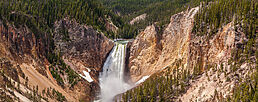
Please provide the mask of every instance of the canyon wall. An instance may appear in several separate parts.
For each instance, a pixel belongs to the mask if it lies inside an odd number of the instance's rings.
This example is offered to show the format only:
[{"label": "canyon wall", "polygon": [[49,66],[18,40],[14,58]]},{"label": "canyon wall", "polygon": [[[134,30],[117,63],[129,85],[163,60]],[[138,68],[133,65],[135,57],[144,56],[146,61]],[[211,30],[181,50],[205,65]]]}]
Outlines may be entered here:
[{"label": "canyon wall", "polygon": [[[99,88],[97,78],[103,64],[114,44],[100,32],[87,25],[81,25],[77,23],[73,20],[63,19],[64,20],[57,21],[54,27],[53,36],[45,32],[39,33],[33,33],[30,28],[25,25],[21,25],[17,27],[7,22],[0,21],[0,66],[1,76],[0,80],[4,82],[0,86],[9,84],[9,82],[15,84],[10,84],[17,88],[19,83],[21,89],[10,90],[11,92],[6,91],[7,96],[12,98],[10,99],[19,99],[23,101],[30,100],[26,93],[31,94],[35,93],[35,89],[37,89],[37,93],[43,97],[41,100],[45,100],[52,101],[62,100],[61,94],[68,100],[65,101],[91,101],[96,96],[96,92]],[[60,77],[64,81],[64,85],[57,84],[57,80],[53,76],[53,72],[49,69],[51,67],[60,71],[60,67],[58,70],[58,66],[54,66],[48,62],[47,58],[50,53],[57,53],[59,58],[60,56],[68,66],[78,74],[82,74],[83,75],[82,71],[89,71],[90,68],[90,75],[94,81],[93,82],[89,82],[78,75],[78,80],[75,84],[71,86],[69,82],[70,78],[66,73],[59,73]],[[52,91],[58,93],[54,94],[47,95],[47,91]],[[52,47],[56,47],[52,52],[51,47]],[[7,94],[12,92],[17,94]],[[18,91],[22,93],[18,95]]]},{"label": "canyon wall", "polygon": [[199,66],[202,70],[208,67],[208,65],[222,63],[222,61],[225,61],[231,57],[232,50],[242,43],[245,39],[244,34],[240,30],[236,30],[233,23],[229,23],[222,28],[215,34],[212,36],[204,35],[206,36],[198,36],[191,33],[193,28],[194,16],[200,8],[196,7],[180,13],[176,14],[172,16],[168,25],[161,34],[157,33],[159,29],[154,25],[148,26],[144,31],[139,34],[133,42],[131,47],[130,56],[129,60],[130,60],[129,66],[131,74],[132,79],[134,82],[138,80],[144,76],[151,75],[162,70],[177,61],[180,60],[183,65],[179,68],[185,69],[189,69],[193,71],[194,67]]},{"label": "canyon wall", "polygon": [[177,97],[170,98],[171,100],[180,102],[191,101],[219,101],[218,98],[222,99],[232,95],[232,93],[236,85],[243,79],[250,77],[251,73],[256,73],[255,56],[248,58],[249,61],[245,61],[245,57],[239,58],[235,56],[241,56],[241,50],[244,49],[244,44],[248,40],[242,30],[241,25],[235,25],[233,21],[224,25],[215,33],[211,35],[207,34],[201,36],[193,33],[192,32],[194,21],[194,16],[200,8],[196,7],[174,15],[171,17],[170,22],[163,32],[159,33],[159,28],[155,24],[147,27],[144,31],[139,34],[133,42],[130,49],[129,66],[130,75],[133,82],[136,82],[146,76],[156,77],[154,75],[162,76],[162,72],[167,73],[172,68],[178,68],[175,76],[182,75],[187,71],[188,75],[190,75],[187,79],[185,90]]},{"label": "canyon wall", "polygon": [[173,63],[176,59],[181,59],[185,65],[186,66],[187,66],[188,60],[190,39],[191,35],[191,30],[193,27],[193,22],[195,13],[198,11],[198,8],[193,8],[193,9],[173,15],[171,18],[170,23],[165,29],[163,33],[161,31],[161,34],[157,33],[158,28],[155,27],[155,25],[148,26],[143,32],[139,34],[133,43],[131,48],[130,61],[129,67],[130,67],[131,76],[134,81],[138,80],[142,77],[148,75],[150,75],[158,71],[159,71]]},{"label": "canyon wall", "polygon": [[[109,53],[112,49],[114,45],[113,41],[104,36],[104,34],[93,29],[92,27],[78,24],[76,21],[67,19],[62,19],[64,20],[57,21],[55,24],[55,29],[54,40],[56,48],[56,51],[60,53],[63,57],[64,61],[73,69],[79,73],[82,73],[83,70],[88,70],[85,68],[89,68],[91,70],[95,80],[98,80],[98,72],[102,70],[101,69],[105,61],[105,60]],[[65,34],[60,33],[63,30],[67,30],[68,35],[66,39],[64,35]]]}]

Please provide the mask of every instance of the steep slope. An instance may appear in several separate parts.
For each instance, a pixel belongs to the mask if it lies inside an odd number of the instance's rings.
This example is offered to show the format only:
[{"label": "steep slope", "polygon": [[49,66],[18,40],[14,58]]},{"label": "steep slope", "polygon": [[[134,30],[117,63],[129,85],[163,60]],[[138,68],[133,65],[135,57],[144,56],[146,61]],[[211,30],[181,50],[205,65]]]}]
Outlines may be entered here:
[{"label": "steep slope", "polygon": [[[1,81],[0,90],[2,94],[0,100],[1,101],[16,101],[20,100],[27,101],[67,101],[71,102],[82,101],[92,101],[94,98],[96,93],[99,89],[98,81],[97,78],[106,57],[112,48],[114,43],[103,35],[113,36],[118,29],[115,24],[120,25],[116,20],[120,20],[110,13],[106,12],[96,1],[86,1],[88,2],[66,0],[66,2],[60,0],[36,1],[31,2],[26,0],[18,1],[17,0],[9,1],[0,1],[0,60]],[[89,73],[87,77],[93,78],[93,81],[89,81],[84,79],[87,72]],[[81,5],[75,7],[74,5]]]},{"label": "steep slope", "polygon": [[[2,77],[6,78],[1,85],[7,85],[6,83],[10,82],[10,86],[7,88],[15,88],[14,90],[10,90],[15,92],[17,91],[21,93],[21,96],[26,97],[30,100],[39,99],[42,97],[46,100],[71,101],[78,101],[79,99],[87,101],[92,100],[95,95],[95,91],[99,90],[98,89],[97,80],[98,73],[104,62],[105,57],[112,48],[114,44],[106,38],[103,34],[97,32],[88,26],[78,25],[74,20],[72,23],[76,25],[71,26],[75,28],[87,29],[82,32],[76,32],[72,30],[69,34],[73,37],[78,37],[71,40],[77,40],[67,44],[68,48],[63,47],[64,58],[70,58],[64,61],[71,67],[60,67],[60,60],[54,63],[57,64],[50,64],[46,58],[48,58],[50,42],[46,39],[51,39],[46,35],[36,38],[36,34],[32,33],[30,29],[26,26],[18,28],[13,26],[8,23],[1,23],[0,32],[1,30],[1,48],[0,52],[1,58],[1,73]],[[95,82],[91,83],[88,82],[79,76],[77,73],[82,73],[83,70],[88,70],[85,68],[91,68],[92,72],[90,73],[95,80]],[[14,95],[10,94],[13,100],[15,96],[20,98],[17,99],[22,99],[16,94]],[[0,89],[7,93],[7,90],[4,86]],[[75,47],[75,49],[68,51],[69,47]],[[59,51],[62,46],[58,46],[56,50]],[[30,94],[35,94],[32,98],[28,96]],[[61,36],[56,36],[55,39],[63,39],[59,37]],[[55,41],[54,43],[58,45],[60,42]],[[60,23],[60,25],[65,26],[67,24]],[[91,44],[88,48],[85,44]],[[85,56],[84,60],[79,59],[84,56]],[[63,34],[57,33],[55,35],[61,35]],[[55,93],[47,93],[52,91]],[[18,88],[23,87],[23,90]],[[67,20],[66,23],[71,22]],[[79,36],[84,34],[86,36]],[[70,30],[72,28],[66,28]],[[88,57],[92,55],[94,57]],[[17,86],[19,82],[19,87]],[[72,25],[69,23],[68,25]],[[78,29],[74,29],[77,31]],[[28,94],[24,93],[28,92]]]},{"label": "steep slope", "polygon": [[[138,80],[143,76],[152,74],[173,63],[176,59],[180,59],[187,65],[188,58],[189,44],[190,36],[193,25],[194,14],[198,11],[198,7],[184,12],[182,12],[171,17],[171,22],[165,30],[163,34],[158,34],[154,25],[147,27],[144,32],[143,32],[137,37],[133,43],[131,48],[130,61],[130,66],[129,64],[131,75],[133,80]],[[145,40],[140,40],[142,39],[147,39]]]},{"label": "steep slope", "polygon": [[[34,33],[30,32],[30,29],[25,26],[23,27],[17,28],[13,26],[8,23],[4,24],[1,21],[1,28],[0,26],[1,36],[1,48],[0,52],[1,58],[1,72],[4,77],[8,77],[11,83],[16,81],[16,84],[11,84],[12,87],[22,95],[30,100],[32,100],[30,97],[26,96],[25,92],[30,92],[27,94],[37,94],[32,97],[42,97],[46,100],[71,101],[85,100],[86,101],[92,100],[94,98],[95,94],[99,87],[97,83],[98,72],[100,71],[106,57],[113,46],[113,42],[108,39],[101,33],[96,32],[92,27],[84,25],[80,25],[74,21],[66,20],[58,21],[55,28],[56,30],[54,38],[54,43],[57,47],[55,48],[56,53],[60,53],[58,56],[52,55],[48,51],[50,47],[48,47],[51,42],[46,39],[51,39],[47,35],[36,38]],[[64,41],[62,34],[56,29],[60,29],[60,26],[65,26],[65,29],[69,30],[69,34],[72,39],[69,41]],[[91,76],[95,81],[91,83],[81,77],[77,73],[83,74],[81,73],[85,70],[89,69],[93,71],[89,72]],[[19,83],[25,90],[20,89],[15,85]],[[2,87],[5,93],[7,90],[3,87]],[[12,99],[16,99],[14,97],[18,95],[13,95]],[[46,93],[52,91],[57,93]],[[46,58],[53,62],[50,63]],[[2,83],[2,85],[7,85],[4,83]],[[5,82],[8,82],[5,78]],[[5,24],[7,28],[4,26]],[[53,60],[57,60],[56,62]],[[64,60],[63,62],[62,57]]]},{"label": "steep slope", "polygon": [[[55,24],[54,40],[56,48],[55,50],[60,53],[64,60],[66,64],[67,64],[71,67],[73,67],[72,69],[81,73],[82,73],[83,70],[91,69],[94,74],[95,79],[97,80],[98,72],[102,70],[101,69],[108,54],[112,49],[114,45],[114,43],[106,37],[105,37],[103,33],[95,31],[91,26],[83,25],[78,24],[75,20],[63,19],[64,20],[57,21]],[[65,37],[62,33],[63,30],[66,30],[69,36],[66,39]]]},{"label": "steep slope", "polygon": [[[9,25],[8,23],[4,24],[1,22],[1,57],[1,73],[2,77],[6,78],[9,80],[4,79],[2,85],[7,85],[6,83],[10,82],[9,86],[6,88],[14,88],[23,95],[28,98],[30,97],[26,96],[33,93],[34,89],[35,91],[37,86],[37,90],[41,93],[43,89],[52,87],[53,88],[59,92],[60,92],[66,96],[68,100],[75,100],[71,96],[66,93],[65,92],[62,88],[55,83],[53,83],[47,79],[47,72],[44,70],[46,69],[44,61],[46,55],[45,55],[48,48],[46,44],[48,43],[43,43],[44,39],[47,39],[47,37],[42,37],[39,39],[36,38],[34,33],[31,33],[29,29],[27,27],[23,27],[18,29],[14,27]],[[7,93],[9,91],[4,87],[2,87],[2,90]],[[23,89],[19,89],[19,87],[23,87]],[[38,95],[33,96],[38,98]],[[16,86],[18,82],[19,86]],[[25,93],[28,92],[28,94],[26,95]],[[15,99],[14,97],[11,99]]]},{"label": "steep slope", "polygon": [[159,39],[157,39],[157,34],[158,36],[156,29],[154,25],[147,27],[144,32],[140,33],[137,37],[133,42],[130,49],[129,66],[132,79],[140,80],[138,79],[140,78],[136,76],[138,76],[142,77],[145,73],[145,75],[151,74],[147,72],[149,72],[153,70],[154,69],[149,69],[149,67],[155,66],[157,59],[158,61],[158,57],[160,54],[160,49],[158,49],[159,44],[158,46],[157,44],[159,43]]},{"label": "steep slope", "polygon": [[[149,26],[132,42],[129,63],[129,69],[133,83],[150,75],[150,78],[145,82],[135,88],[124,93],[120,98],[125,101],[180,101],[246,101],[257,100],[257,75],[257,39],[256,34],[257,32],[253,23],[255,15],[255,10],[257,2],[253,1],[241,0],[237,4],[232,0],[221,0],[218,2],[203,3],[200,7],[193,8],[183,12],[173,15],[169,24],[161,34],[159,28],[154,25]],[[221,12],[225,12],[229,10],[232,15],[225,15],[225,19]],[[237,6],[239,6],[250,9],[248,12],[243,9]],[[240,8],[234,11],[228,9]],[[220,21],[221,22],[211,22],[215,20]],[[246,13],[238,13],[242,11]],[[217,15],[215,19],[213,15]]]}]

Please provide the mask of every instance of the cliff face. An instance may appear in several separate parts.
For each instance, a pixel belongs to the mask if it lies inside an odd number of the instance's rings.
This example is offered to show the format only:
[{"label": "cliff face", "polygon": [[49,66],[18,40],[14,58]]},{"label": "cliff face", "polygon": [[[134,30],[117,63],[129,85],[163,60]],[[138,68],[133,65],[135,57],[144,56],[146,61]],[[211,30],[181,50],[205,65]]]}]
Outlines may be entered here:
[{"label": "cliff face", "polygon": [[[61,54],[65,60],[66,63],[72,67],[75,71],[82,72],[82,70],[88,70],[85,68],[88,68],[96,72],[100,71],[108,54],[112,49],[114,43],[106,37],[101,33],[93,29],[92,27],[78,24],[77,22],[72,20],[65,19],[59,21],[55,23],[55,29],[54,40],[56,48],[56,51],[61,52]],[[67,30],[67,32],[69,36],[66,36],[66,39],[62,31],[63,30]]]},{"label": "cliff face", "polygon": [[[102,33],[95,30],[91,27],[86,25],[81,25],[75,21],[67,19],[62,19],[64,20],[57,21],[54,26],[55,30],[54,35],[54,42],[56,47],[55,49],[56,53],[60,53],[65,63],[70,66],[73,70],[79,74],[84,75],[83,71],[89,72],[90,77],[93,79],[93,82],[88,82],[87,80],[83,79],[82,79],[84,82],[75,86],[75,92],[74,92],[78,98],[87,99],[88,99],[92,100],[96,95],[96,91],[100,90],[99,89],[98,82],[99,71],[100,72],[103,65],[108,54],[112,49],[114,45],[113,41],[110,40],[102,34]],[[66,80],[67,84],[70,80]],[[87,88],[82,88],[82,87],[86,87]],[[80,92],[78,93],[76,94],[76,92]],[[84,101],[88,101],[90,100],[86,100]]]},{"label": "cliff face", "polygon": [[[61,73],[59,68],[51,65],[48,61],[47,57],[50,51],[49,49],[51,43],[50,39],[50,34],[43,33],[39,34],[35,34],[26,26],[22,26],[16,27],[11,25],[11,24],[0,22],[0,78],[1,82],[0,86],[5,86],[0,88],[0,92],[6,93],[6,99],[13,99],[11,100],[19,99],[23,101],[34,100],[30,98],[29,94],[36,94],[35,99],[38,99],[52,101],[59,101],[65,99],[61,96],[63,96],[67,99],[64,101],[71,101],[73,102],[81,100],[82,101],[91,101],[95,96],[96,91],[99,87],[97,84],[98,73],[101,69],[106,57],[113,46],[113,42],[106,38],[102,33],[98,32],[89,26],[81,25],[73,21],[66,19],[57,21],[54,27],[54,37],[55,51],[63,59],[65,63],[71,67],[76,73],[84,75],[82,72],[83,70],[87,71],[89,67],[91,71],[89,72],[94,82],[89,82],[78,75],[79,77],[78,81],[71,88],[70,77],[70,72]],[[59,85],[54,77],[53,73],[50,69],[50,67],[54,67],[54,69],[59,70],[60,74],[60,78],[64,81],[64,86]],[[14,87],[14,90],[8,88],[10,87]],[[9,85],[6,90],[5,85]],[[42,98],[37,98],[41,96]]]},{"label": "cliff face", "polygon": [[142,20],[146,20],[145,19],[147,15],[146,13],[143,14],[138,16],[134,18],[130,21],[130,24],[133,25],[136,23],[137,23]]},{"label": "cliff face", "polygon": [[133,82],[135,78],[137,81],[139,77],[137,76],[142,76],[154,71],[155,69],[151,67],[154,67],[157,63],[157,61],[161,51],[158,47],[158,43],[160,42],[157,36],[158,36],[156,29],[154,25],[150,26],[149,26],[143,31],[145,32],[140,33],[137,37],[133,42],[130,49],[129,65],[131,76],[133,80],[132,80]]},{"label": "cliff face", "polygon": [[130,55],[130,61],[129,66],[131,74],[132,80],[135,81],[139,80],[142,76],[150,75],[159,71],[175,62],[175,61],[180,60],[183,65],[179,68],[187,68],[193,71],[194,67],[198,66],[203,69],[207,68],[211,64],[218,64],[228,60],[231,56],[232,50],[242,43],[245,39],[244,34],[240,31],[234,29],[233,22],[226,25],[219,31],[213,36],[198,36],[190,33],[193,28],[194,16],[199,8],[197,7],[186,11],[176,14],[172,16],[169,24],[161,35],[158,34],[156,30],[154,25],[148,26],[135,40],[132,44]]},{"label": "cliff face", "polygon": [[[48,38],[47,34],[44,33],[40,34],[35,34],[31,32],[29,28],[25,27],[21,27],[17,28],[8,24],[9,23],[3,23],[1,20],[0,23],[0,47],[1,45],[0,52],[0,57],[6,59],[6,61],[9,63],[10,62],[10,64],[7,64],[11,66],[11,63],[12,62],[14,62],[18,64],[24,63],[24,62],[28,63],[31,62],[31,59],[34,59],[34,62],[41,66],[36,68],[42,75],[46,76],[46,72],[44,71],[45,69],[41,67],[44,66],[44,61],[46,54],[48,51],[49,50]],[[8,61],[7,60],[10,60],[12,61]]]},{"label": "cliff face", "polygon": [[[232,55],[236,49],[242,49],[241,46],[245,38],[245,34],[240,31],[235,29],[233,23],[230,23],[225,26],[213,36],[209,38],[208,36],[199,37],[192,34],[191,39],[189,46],[190,50],[189,51],[188,68],[193,72],[194,68],[200,67],[202,71],[206,71],[205,74],[201,74],[196,80],[190,81],[188,89],[183,95],[178,98],[179,100],[184,101],[194,100],[203,101],[217,101],[213,96],[220,95],[221,98],[226,98],[227,96],[231,96],[235,85],[238,83],[240,78],[246,79],[245,78],[250,75],[246,73],[252,73],[255,71],[254,66],[256,65],[245,63],[240,63],[237,70],[232,67],[238,63],[233,61]],[[219,91],[219,94],[215,93]]]},{"label": "cliff face", "polygon": [[132,79],[135,81],[140,79],[141,77],[146,75],[150,75],[173,63],[176,59],[182,59],[183,62],[187,65],[188,56],[191,31],[193,27],[193,19],[194,15],[198,10],[198,8],[194,8],[188,11],[182,12],[171,17],[171,21],[170,23],[164,31],[163,34],[158,34],[156,30],[154,25],[147,27],[135,40],[132,45],[130,57],[130,65],[129,65],[131,72]]},{"label": "cliff face", "polygon": [[218,64],[228,61],[231,57],[231,55],[234,49],[242,47],[239,45],[242,45],[244,40],[245,40],[245,34],[238,30],[236,30],[232,22],[226,25],[219,31],[213,36],[209,38],[208,36],[199,37],[194,35],[191,36],[191,39],[189,47],[190,47],[189,63],[191,63],[191,67],[194,67],[199,61],[200,63],[203,68],[207,68],[208,65],[211,64],[215,63]]},{"label": "cliff face", "polygon": [[[190,81],[186,83],[185,92],[183,91],[179,97],[174,97],[172,101],[219,101],[214,97],[226,98],[227,96],[231,96],[236,83],[242,82],[239,79],[244,79],[250,76],[250,74],[255,72],[255,64],[243,61],[244,57],[239,61],[235,57],[238,49],[244,49],[243,45],[247,40],[239,25],[235,26],[233,22],[228,23],[218,30],[213,36],[207,35],[199,36],[191,33],[193,28],[194,20],[194,16],[199,9],[198,7],[173,15],[171,18],[169,25],[167,26],[162,34],[158,34],[154,25],[149,26],[139,35],[137,37],[131,45],[129,63],[129,68],[132,81],[136,82],[145,76],[149,76],[155,73],[155,75],[161,75],[163,74],[158,72],[167,72],[169,68],[177,68],[180,70],[176,73],[182,74],[186,70],[193,74],[186,80]],[[255,62],[254,55],[252,56],[250,62]],[[200,70],[200,73],[195,75],[196,69]]]}]

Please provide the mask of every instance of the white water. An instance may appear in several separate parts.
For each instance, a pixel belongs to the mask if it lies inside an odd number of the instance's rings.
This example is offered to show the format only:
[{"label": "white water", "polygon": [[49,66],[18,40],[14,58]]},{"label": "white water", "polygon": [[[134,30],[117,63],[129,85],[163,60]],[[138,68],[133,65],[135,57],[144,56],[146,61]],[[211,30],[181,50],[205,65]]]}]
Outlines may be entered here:
[{"label": "white water", "polygon": [[99,78],[101,90],[100,99],[99,101],[104,102],[112,102],[114,97],[119,94],[122,93],[131,88],[131,85],[127,84],[124,80],[124,74],[125,62],[126,46],[127,42],[123,41],[117,41],[119,42],[115,42],[115,45],[109,55],[104,64],[103,68],[103,72],[101,73],[100,74]]}]

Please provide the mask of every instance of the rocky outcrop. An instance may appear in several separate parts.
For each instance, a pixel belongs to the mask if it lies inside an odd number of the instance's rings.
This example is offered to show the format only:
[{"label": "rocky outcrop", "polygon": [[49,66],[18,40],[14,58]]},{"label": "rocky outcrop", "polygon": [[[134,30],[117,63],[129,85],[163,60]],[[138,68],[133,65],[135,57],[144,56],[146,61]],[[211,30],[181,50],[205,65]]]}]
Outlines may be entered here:
[{"label": "rocky outcrop", "polygon": [[198,8],[193,8],[193,9],[183,12],[182,12],[171,17],[171,21],[170,23],[164,31],[163,34],[158,34],[156,30],[154,25],[150,26],[149,26],[139,35],[137,37],[133,43],[132,45],[130,57],[130,66],[129,64],[132,79],[135,81],[146,75],[150,75],[173,63],[176,59],[180,59],[187,64],[188,55],[190,40],[191,30],[193,26],[194,15],[198,10]]},{"label": "rocky outcrop", "polygon": [[[107,38],[101,33],[89,26],[81,25],[77,23],[73,20],[64,19],[56,22],[54,27],[53,38],[51,35],[44,32],[33,33],[32,30],[25,25],[21,25],[18,27],[12,25],[7,22],[0,21],[0,77],[5,79],[5,83],[1,84],[0,90],[5,92],[14,99],[19,99],[23,101],[30,100],[30,97],[26,95],[33,94],[37,88],[37,93],[43,97],[43,102],[48,97],[48,101],[52,101],[63,100],[62,97],[65,97],[66,101],[73,102],[80,101],[78,100],[89,102],[87,101],[92,101],[95,96],[95,93],[99,88],[97,79],[99,70],[101,71],[102,66],[109,52],[113,46],[113,42]],[[55,47],[55,54],[56,52],[58,57],[63,58],[64,62],[68,65],[76,72],[82,75],[82,71],[90,69],[90,74],[94,81],[90,83],[78,76],[76,76],[76,83],[72,87],[69,82],[70,75],[73,71],[66,72],[67,70],[65,69],[61,72],[57,65],[53,66],[48,62],[47,58],[50,52],[50,47]],[[49,68],[57,69],[60,76],[64,82],[63,86],[57,83],[57,79],[55,79],[53,74]],[[5,89],[5,85],[7,82],[12,84],[7,86],[16,88],[15,90]],[[47,95],[47,91],[56,92]],[[20,93],[22,94],[8,94],[13,93]],[[18,82],[20,86],[18,90]],[[61,62],[54,62],[59,64]],[[29,92],[29,94],[24,93]],[[52,38],[54,41],[51,41]]]},{"label": "rocky outcrop", "polygon": [[[240,78],[246,78],[246,76],[250,76],[246,73],[251,73],[255,72],[255,65],[246,63],[240,63],[232,62],[232,55],[236,49],[242,49],[241,46],[245,39],[245,34],[240,31],[235,29],[239,27],[234,27],[233,22],[224,26],[218,33],[213,36],[204,36],[200,37],[192,34],[190,43],[189,48],[190,48],[189,55],[188,67],[193,71],[196,66],[200,67],[203,71],[206,70],[205,74],[201,74],[199,78],[189,83],[190,84],[189,88],[186,93],[179,97],[179,100],[184,101],[194,100],[203,101],[215,101],[213,96],[219,95],[215,92],[218,92],[221,97],[225,98],[232,95],[231,91],[232,92],[236,83],[238,83]],[[239,70],[233,69],[233,65],[237,65],[235,64],[239,64]]]},{"label": "rocky outcrop", "polygon": [[130,49],[129,66],[132,79],[138,79],[137,76],[141,76],[145,74],[148,74],[154,70],[155,69],[151,67],[154,67],[157,63],[158,58],[161,53],[161,51],[159,47],[160,45],[159,46],[160,39],[157,38],[158,34],[154,25],[150,25],[152,26],[148,26],[142,33],[141,32],[133,42]]},{"label": "rocky outcrop", "polygon": [[[7,93],[7,94],[11,92],[14,93],[18,93],[17,91],[22,94],[9,94],[13,99],[17,99],[14,97],[20,98],[18,99],[22,100],[27,97],[29,97],[24,94],[28,92],[32,94],[33,90],[37,87],[38,92],[42,93],[41,92],[49,88],[54,89],[58,92],[65,96],[68,101],[72,101],[76,100],[73,95],[69,95],[67,91],[66,91],[60,86],[56,83],[50,80],[50,76],[48,74],[46,69],[48,68],[46,64],[47,60],[46,61],[47,54],[49,51],[49,38],[48,34],[44,33],[33,33],[32,30],[25,25],[20,25],[20,27],[16,27],[12,25],[7,22],[0,21],[0,59],[0,68],[1,76],[5,78],[3,85],[4,84],[17,89],[13,90],[7,88],[7,90],[1,90]],[[54,99],[49,99],[50,101],[54,101]],[[41,97],[47,97],[46,95]],[[19,84],[19,87],[16,85]],[[6,87],[1,87],[4,88]]]},{"label": "rocky outcrop", "polygon": [[130,70],[129,66],[130,60],[129,59],[130,55],[130,51],[132,43],[132,40],[128,42],[126,48],[125,62],[125,69],[124,80],[128,82],[129,83],[133,83],[131,81],[130,74]]},{"label": "rocky outcrop", "polygon": [[[44,62],[41,61],[45,59],[46,54],[49,50],[48,35],[44,33],[40,33],[36,34],[32,32],[31,31],[27,26],[25,26],[17,28],[5,22],[2,22],[0,19],[0,47],[1,45],[0,51],[0,55],[1,57],[5,57],[18,63],[23,63],[24,61],[28,61],[27,62],[33,58],[40,66],[44,66]],[[37,67],[37,69],[42,75],[46,75],[45,70],[44,72],[45,69],[41,67]]]},{"label": "rocky outcrop", "polygon": [[[114,45],[113,41],[110,40],[101,33],[93,29],[92,27],[84,25],[81,25],[74,20],[64,19],[55,23],[55,31],[54,40],[56,48],[56,51],[61,53],[61,55],[67,64],[73,68],[71,69],[73,69],[79,73],[82,73],[83,70],[88,70],[85,68],[88,68],[93,71],[91,71],[96,81],[97,80],[98,74],[98,72],[102,70],[101,69],[108,54],[112,49]],[[64,36],[64,34],[61,30],[67,30],[67,34],[70,36]]]},{"label": "rocky outcrop", "polygon": [[[242,45],[247,41],[245,34],[241,31],[241,27],[235,26],[233,22],[227,24],[220,28],[216,34],[199,36],[191,33],[193,28],[194,20],[194,16],[199,9],[198,7],[174,15],[171,17],[170,24],[165,28],[164,32],[160,36],[157,32],[154,25],[149,26],[139,35],[137,37],[131,45],[129,62],[129,67],[132,80],[135,82],[145,76],[151,75],[155,73],[168,71],[163,69],[175,68],[179,68],[179,73],[182,73],[183,69],[189,71],[190,73],[194,73],[195,68],[200,68],[200,72],[197,77],[193,78],[195,74],[193,74],[187,83],[187,91],[180,94],[180,96],[175,98],[182,102],[189,101],[216,101],[214,97],[218,96],[222,98],[226,98],[228,96],[232,96],[232,92],[236,83],[240,83],[240,79],[244,79],[250,75],[250,73],[255,73],[255,64],[246,62],[245,61],[235,62],[233,60],[237,49],[244,49]],[[251,62],[255,62],[255,58],[251,58]],[[180,64],[176,64],[179,60]]]},{"label": "rocky outcrop", "polygon": [[141,20],[145,20],[145,19],[147,15],[146,13],[143,14],[136,17],[130,21],[130,24],[133,25],[136,23],[140,22]]},{"label": "rocky outcrop", "polygon": [[129,66],[131,74],[132,80],[137,81],[143,76],[150,75],[161,70],[166,67],[169,66],[177,60],[180,60],[183,65],[181,68],[187,68],[193,71],[194,67],[198,66],[203,69],[207,68],[211,64],[218,64],[222,61],[228,60],[231,55],[232,50],[242,43],[245,39],[244,34],[240,31],[235,29],[232,22],[226,25],[217,33],[213,36],[198,36],[191,33],[193,28],[194,16],[199,8],[198,7],[176,14],[171,17],[170,23],[165,29],[163,33],[159,36],[154,26],[149,26],[139,35],[137,37],[133,43],[131,49],[130,58],[130,62]]},{"label": "rocky outcrop", "polygon": [[119,28],[114,24],[113,23],[110,17],[108,20],[106,20],[105,26],[108,32],[109,31],[110,31],[114,33],[117,33]]},{"label": "rocky outcrop", "polygon": [[[56,47],[55,49],[56,53],[60,53],[65,63],[71,67],[74,71],[82,75],[84,75],[83,71],[89,72],[90,76],[94,81],[94,82],[89,83],[87,80],[83,79],[81,80],[85,80],[76,85],[74,89],[75,92],[81,93],[76,95],[81,99],[87,99],[83,101],[88,101],[92,100],[97,93],[95,93],[99,90],[98,81],[98,77],[105,60],[109,53],[112,49],[114,45],[113,41],[109,40],[108,38],[103,35],[103,33],[97,31],[90,26],[78,24],[75,20],[71,20],[67,18],[64,19],[56,22],[54,26],[55,30],[54,35],[54,42]],[[89,99],[91,100],[86,100]]]},{"label": "rocky outcrop", "polygon": [[215,64],[213,63],[219,64],[228,60],[231,56],[231,54],[235,48],[240,47],[239,45],[243,44],[243,43],[245,39],[245,34],[238,30],[236,30],[233,24],[233,22],[231,22],[223,27],[218,33],[213,36],[203,36],[201,37],[193,35],[191,37],[190,46],[189,44],[190,49],[189,54],[190,52],[189,60],[191,67],[194,67],[198,62],[202,62],[198,64],[201,64],[202,68],[208,68],[206,67],[210,64]]},{"label": "rocky outcrop", "polygon": [[48,35],[44,33],[40,33],[36,34],[31,31],[27,26],[18,27],[18,28],[12,25],[8,24],[8,22],[4,22],[0,21],[0,55],[2,58],[10,60],[10,64],[14,64],[15,63],[20,64],[25,62],[27,63],[31,62],[31,59],[35,59],[35,63],[36,63],[41,67],[36,67],[36,71],[37,69],[42,75],[46,76],[45,68],[44,67],[44,62],[41,60],[44,60],[46,55],[49,50]]}]

